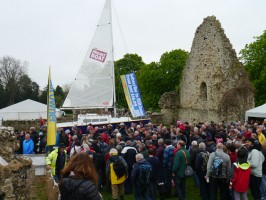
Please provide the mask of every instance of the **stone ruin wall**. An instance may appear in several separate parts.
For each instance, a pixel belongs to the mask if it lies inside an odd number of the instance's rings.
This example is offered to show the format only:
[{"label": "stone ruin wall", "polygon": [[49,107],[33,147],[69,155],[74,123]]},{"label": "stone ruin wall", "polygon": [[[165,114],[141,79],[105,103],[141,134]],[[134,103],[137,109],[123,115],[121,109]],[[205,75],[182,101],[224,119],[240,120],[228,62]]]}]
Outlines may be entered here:
[{"label": "stone ruin wall", "polygon": [[26,157],[19,156],[13,153],[18,148],[19,144],[16,139],[15,134],[13,128],[9,127],[8,128],[4,127],[0,127],[0,199],[11,200],[33,199],[32,184],[35,177],[35,170],[32,166],[32,160]]},{"label": "stone ruin wall", "polygon": [[[179,101],[177,106],[176,119],[180,119],[183,121],[188,121],[194,123],[213,120],[217,122],[222,121],[228,122],[233,121],[244,120],[244,114],[246,110],[254,107],[254,90],[247,75],[237,57],[236,53],[224,32],[219,21],[213,16],[204,19],[204,22],[197,28],[188,61],[184,69],[179,94]],[[169,115],[173,115],[171,109],[164,109],[164,106],[161,106],[163,112],[165,112],[165,116]],[[167,104],[167,101],[160,104]]]}]

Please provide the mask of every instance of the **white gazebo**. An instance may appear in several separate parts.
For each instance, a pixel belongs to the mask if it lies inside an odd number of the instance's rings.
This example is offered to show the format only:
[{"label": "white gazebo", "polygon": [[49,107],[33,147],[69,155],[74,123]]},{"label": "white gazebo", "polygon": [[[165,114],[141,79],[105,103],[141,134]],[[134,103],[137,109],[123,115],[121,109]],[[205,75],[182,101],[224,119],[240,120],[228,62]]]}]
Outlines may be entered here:
[{"label": "white gazebo", "polygon": [[[47,106],[48,105],[28,99],[26,100],[25,100],[16,104],[9,106],[0,110],[0,119],[1,117],[4,121],[23,120],[32,120],[39,119],[41,116],[43,119],[47,119]],[[65,112],[58,110],[60,109],[56,109],[56,115],[57,117],[61,117],[64,113]]]}]

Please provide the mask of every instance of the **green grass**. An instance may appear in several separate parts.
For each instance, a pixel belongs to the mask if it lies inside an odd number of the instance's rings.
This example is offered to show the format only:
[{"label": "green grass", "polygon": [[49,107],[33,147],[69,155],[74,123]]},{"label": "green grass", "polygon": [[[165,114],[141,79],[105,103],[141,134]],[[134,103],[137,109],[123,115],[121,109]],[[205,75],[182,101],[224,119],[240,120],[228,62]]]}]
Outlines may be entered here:
[{"label": "green grass", "polygon": [[[36,178],[33,184],[33,192],[35,193],[35,197],[34,200],[46,200],[46,194],[45,177]],[[186,183],[186,199],[189,200],[201,200],[200,192],[199,188],[195,188],[194,186],[193,179],[191,178],[187,178]],[[112,200],[112,198],[111,193],[106,192],[106,188],[103,188],[101,193],[104,199],[105,200]],[[134,200],[134,195],[125,195],[125,200]],[[172,196],[171,198],[167,199],[168,200],[177,200],[177,197]],[[252,199],[249,191],[248,195],[248,199]],[[175,190],[173,187],[172,194],[174,194]],[[218,198],[219,200],[219,196],[217,196]],[[157,195],[158,197],[160,196],[158,195]]]},{"label": "green grass", "polygon": [[[189,200],[201,200],[200,194],[200,190],[199,189],[194,187],[193,179],[191,178],[187,178],[186,183],[186,199]],[[112,198],[111,193],[107,193],[105,189],[104,187],[101,193],[104,199],[105,200],[112,200]],[[125,195],[125,200],[135,200],[134,195]],[[167,198],[167,200],[177,200],[178,198],[174,196],[170,197],[172,198]],[[172,192],[172,196],[175,192],[175,189],[173,187]],[[158,193],[158,198],[156,199],[159,199],[159,195]]]}]

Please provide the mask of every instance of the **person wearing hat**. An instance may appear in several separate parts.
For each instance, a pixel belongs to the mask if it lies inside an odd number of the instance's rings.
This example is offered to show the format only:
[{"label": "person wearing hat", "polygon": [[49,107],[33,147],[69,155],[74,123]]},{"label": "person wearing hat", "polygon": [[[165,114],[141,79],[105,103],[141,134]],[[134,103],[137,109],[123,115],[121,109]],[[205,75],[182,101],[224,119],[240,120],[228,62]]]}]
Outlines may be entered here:
[{"label": "person wearing hat", "polygon": [[60,143],[58,148],[57,148],[50,153],[46,158],[47,170],[51,170],[53,176],[56,182],[59,182],[60,178],[60,173],[62,169],[63,169],[67,162],[67,153],[65,149],[67,147],[63,144],[65,143]]},{"label": "person wearing hat", "polygon": [[125,125],[122,121],[122,123],[120,123],[119,128],[120,126],[119,130],[119,134],[120,132],[123,138],[127,135],[125,127]]}]

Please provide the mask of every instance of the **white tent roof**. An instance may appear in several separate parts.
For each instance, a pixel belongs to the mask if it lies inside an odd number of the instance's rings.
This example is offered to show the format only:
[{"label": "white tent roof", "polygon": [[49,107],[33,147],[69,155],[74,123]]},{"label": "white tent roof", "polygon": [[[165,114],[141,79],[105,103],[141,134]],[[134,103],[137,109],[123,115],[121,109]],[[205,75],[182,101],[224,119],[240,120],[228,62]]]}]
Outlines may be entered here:
[{"label": "white tent roof", "polygon": [[256,107],[245,112],[245,118],[247,121],[248,117],[250,117],[265,118],[266,120],[266,104],[263,104],[263,105]]},{"label": "white tent roof", "polygon": [[[4,118],[2,119],[6,121],[9,120],[28,120],[39,119],[41,116],[43,119],[47,119],[47,105],[28,99],[26,100],[25,100],[16,104],[9,106],[0,110],[0,118]],[[63,112],[58,109],[56,109],[56,116],[58,117],[62,116]]]}]

